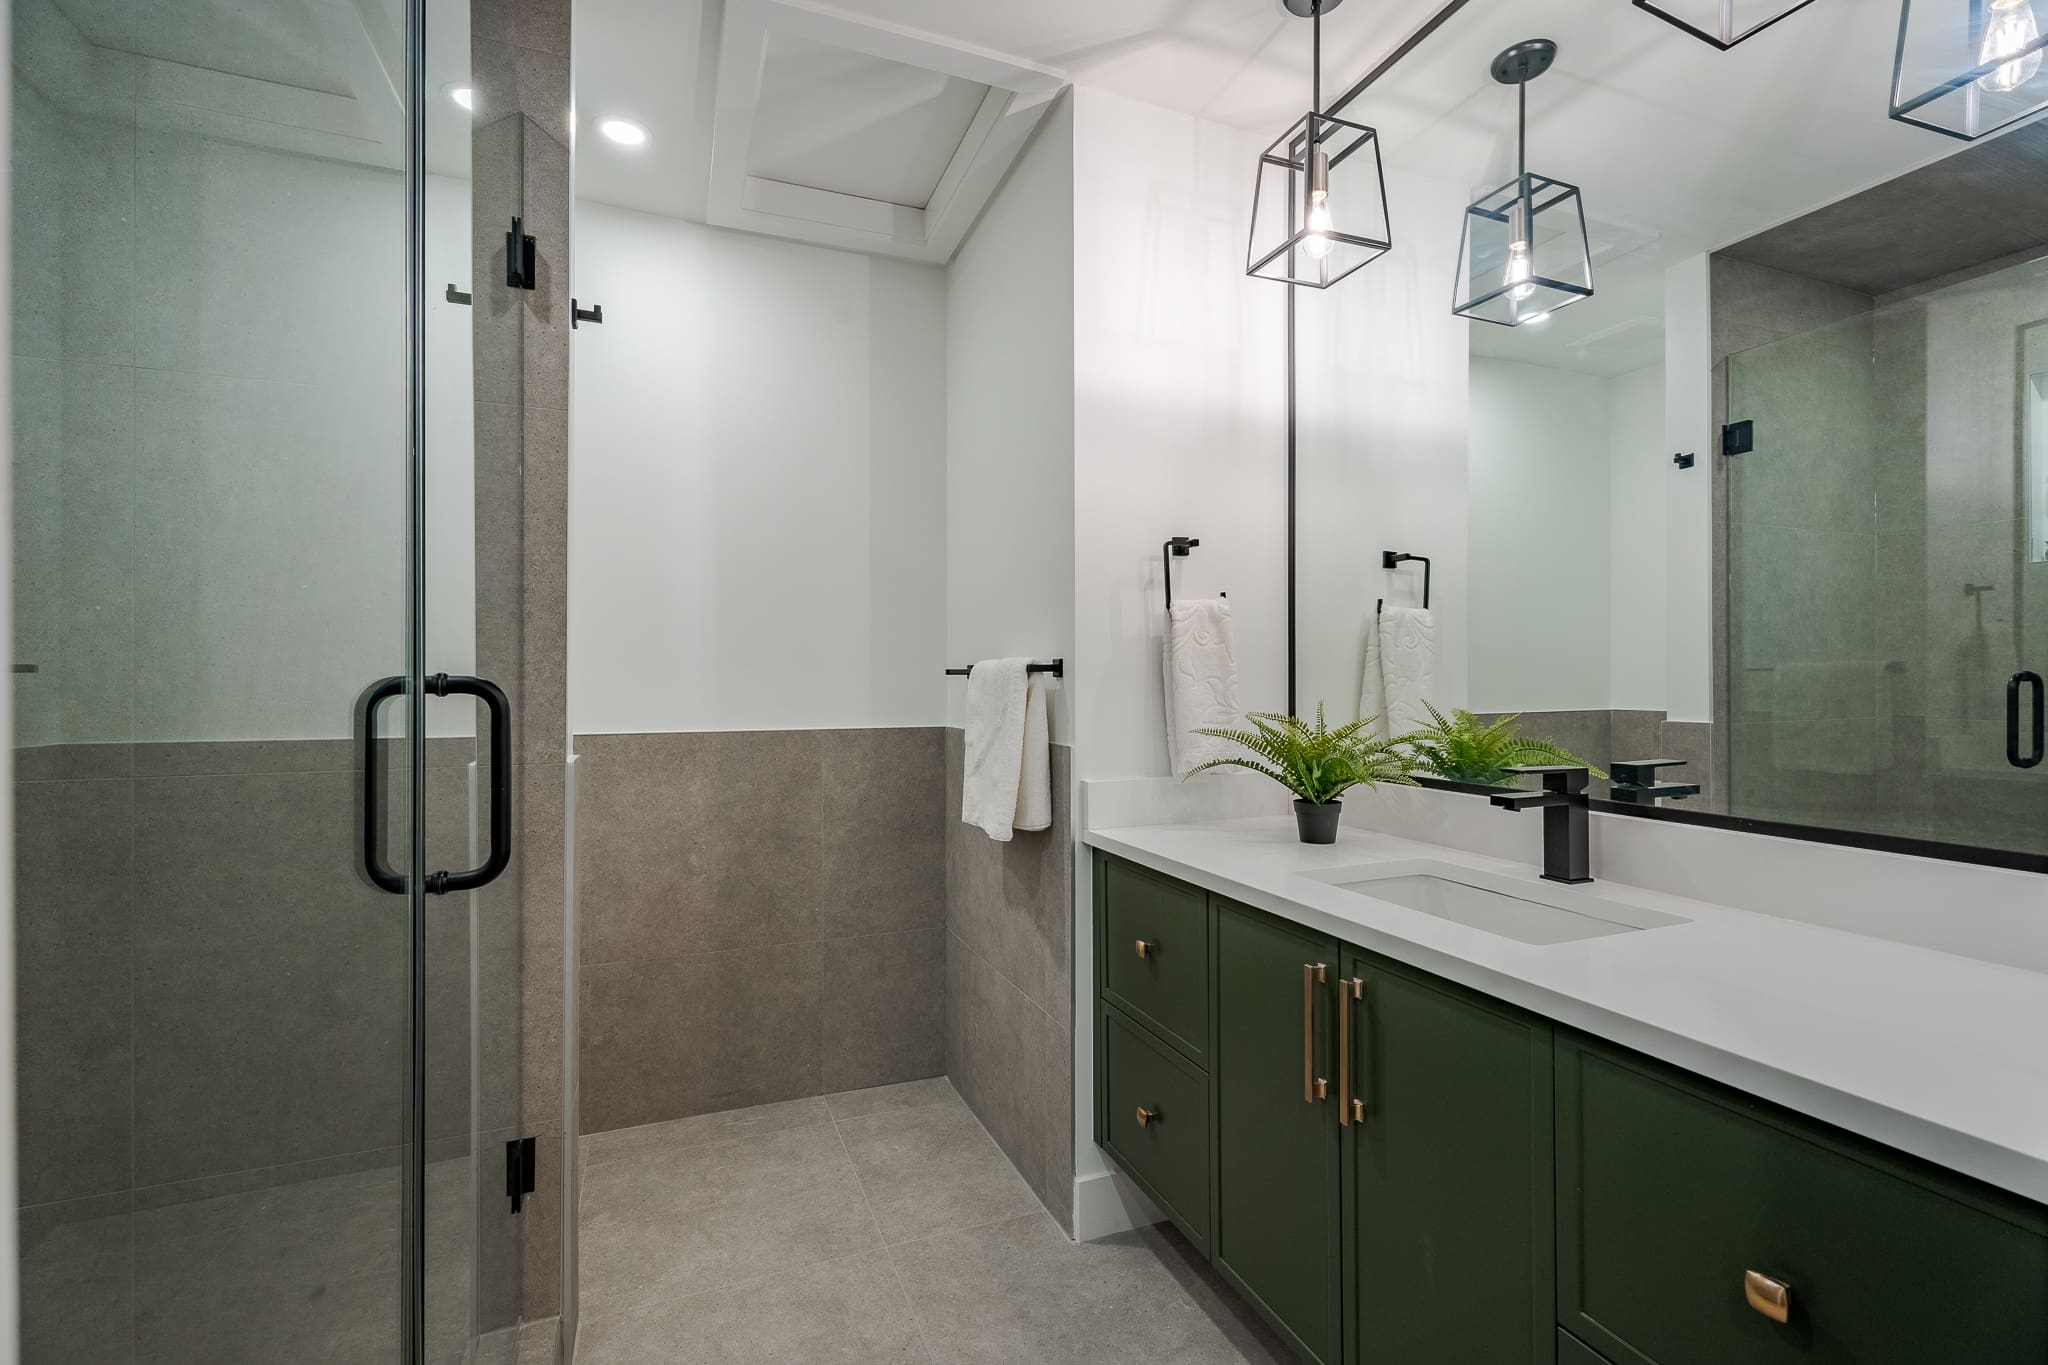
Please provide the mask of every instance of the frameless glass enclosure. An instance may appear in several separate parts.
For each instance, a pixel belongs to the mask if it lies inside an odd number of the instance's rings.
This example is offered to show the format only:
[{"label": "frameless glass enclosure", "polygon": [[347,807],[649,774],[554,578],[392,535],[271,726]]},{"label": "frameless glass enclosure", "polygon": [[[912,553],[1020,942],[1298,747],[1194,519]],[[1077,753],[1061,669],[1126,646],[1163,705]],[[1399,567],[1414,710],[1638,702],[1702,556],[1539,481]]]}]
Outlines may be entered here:
[{"label": "frameless glass enclosure", "polygon": [[2043,443],[2048,433],[2048,261],[2036,260],[1876,306],[1730,356],[1726,378],[1729,421],[1748,424],[1755,449],[1729,458],[1729,765],[1733,814],[2031,852],[2048,851],[2048,765],[2023,766],[2036,745],[2029,674],[2048,671],[2048,564],[2043,564]]},{"label": "frameless glass enclosure", "polygon": [[[422,697],[420,673],[474,671],[470,312],[441,300],[441,282],[469,280],[468,119],[450,99],[432,100],[425,161],[407,154],[421,90],[466,79],[467,5],[408,15],[402,5],[275,0],[165,7],[132,0],[23,0],[13,7],[15,726],[23,1358],[30,1362],[454,1362],[516,1311],[517,1244],[504,1210],[503,1142],[516,1118],[516,1069],[491,1026],[517,1016],[518,920],[481,932],[475,894],[428,895],[419,871],[476,866],[489,842],[489,767],[470,700]],[[357,702],[379,678],[396,682],[367,747]],[[364,790],[380,793],[374,838],[363,832]],[[394,883],[382,888],[366,873],[366,842]]]}]

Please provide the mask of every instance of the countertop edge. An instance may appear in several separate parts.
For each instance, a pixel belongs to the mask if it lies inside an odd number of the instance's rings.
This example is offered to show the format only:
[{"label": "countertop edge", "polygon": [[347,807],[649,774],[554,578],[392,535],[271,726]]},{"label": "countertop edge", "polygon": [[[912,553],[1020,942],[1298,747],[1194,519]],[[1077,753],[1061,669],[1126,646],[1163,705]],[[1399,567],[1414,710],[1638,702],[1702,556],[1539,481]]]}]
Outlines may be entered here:
[{"label": "countertop edge", "polygon": [[1878,1103],[1854,1093],[1524,979],[1366,925],[1333,916],[1274,891],[1156,851],[1112,829],[1082,831],[1083,844],[1347,942],[1596,1037],[2048,1207],[2048,1162],[1962,1130]]}]

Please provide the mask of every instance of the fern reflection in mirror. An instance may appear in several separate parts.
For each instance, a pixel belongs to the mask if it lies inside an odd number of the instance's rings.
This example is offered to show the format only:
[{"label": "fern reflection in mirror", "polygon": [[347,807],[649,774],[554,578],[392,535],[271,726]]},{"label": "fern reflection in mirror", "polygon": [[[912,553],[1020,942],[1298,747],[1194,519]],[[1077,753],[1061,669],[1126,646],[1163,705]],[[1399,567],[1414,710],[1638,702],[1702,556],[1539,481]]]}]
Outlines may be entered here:
[{"label": "fern reflection in mirror", "polygon": [[1424,703],[1434,723],[1391,741],[1394,747],[1406,750],[1415,766],[1447,780],[1490,786],[1513,786],[1515,775],[1507,770],[1517,766],[1568,765],[1587,767],[1594,777],[1605,778],[1607,774],[1549,739],[1521,735],[1519,712],[1484,725],[1473,712],[1456,708],[1449,718],[1432,705]]}]

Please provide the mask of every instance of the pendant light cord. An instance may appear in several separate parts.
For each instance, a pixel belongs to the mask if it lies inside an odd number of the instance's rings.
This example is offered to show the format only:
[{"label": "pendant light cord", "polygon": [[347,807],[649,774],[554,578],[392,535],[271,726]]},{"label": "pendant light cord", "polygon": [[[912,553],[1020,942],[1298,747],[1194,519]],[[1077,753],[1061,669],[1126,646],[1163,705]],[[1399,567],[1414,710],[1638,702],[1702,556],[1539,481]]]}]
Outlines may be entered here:
[{"label": "pendant light cord", "polygon": [[1322,0],[1312,0],[1312,114],[1320,116],[1322,112],[1321,85],[1321,45],[1320,28]]}]

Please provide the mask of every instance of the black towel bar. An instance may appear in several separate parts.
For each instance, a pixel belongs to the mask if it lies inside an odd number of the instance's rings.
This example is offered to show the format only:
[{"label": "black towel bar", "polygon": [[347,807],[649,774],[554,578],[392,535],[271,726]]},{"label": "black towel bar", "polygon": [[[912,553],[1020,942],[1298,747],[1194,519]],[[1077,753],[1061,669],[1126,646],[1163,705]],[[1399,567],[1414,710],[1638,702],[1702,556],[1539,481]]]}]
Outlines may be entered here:
[{"label": "black towel bar", "polygon": [[[1030,663],[1026,671],[1030,674],[1043,674],[1064,678],[1064,659],[1057,659],[1047,663]],[[971,667],[949,668],[945,670],[946,676],[968,677],[972,671]]]}]

